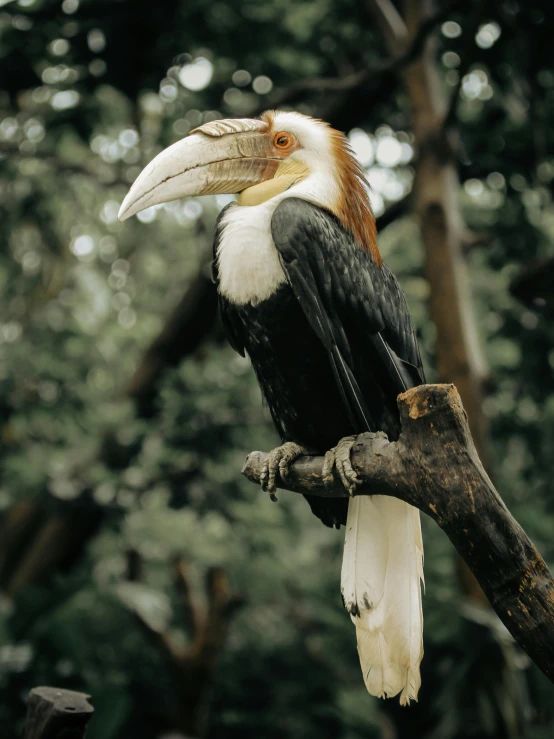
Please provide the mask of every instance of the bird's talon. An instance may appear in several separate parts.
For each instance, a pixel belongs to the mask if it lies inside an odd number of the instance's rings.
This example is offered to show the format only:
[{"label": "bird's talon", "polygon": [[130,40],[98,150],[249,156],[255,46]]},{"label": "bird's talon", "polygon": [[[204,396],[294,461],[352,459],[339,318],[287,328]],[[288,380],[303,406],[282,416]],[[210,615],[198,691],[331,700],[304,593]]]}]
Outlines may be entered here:
[{"label": "bird's talon", "polygon": [[265,493],[267,492],[268,486],[268,481],[269,471],[267,462],[265,462],[262,467],[260,478],[260,484]]},{"label": "bird's talon", "polygon": [[287,477],[288,477],[289,469],[288,464],[283,463],[283,460],[279,465],[279,473],[280,477],[284,482],[288,482]]},{"label": "bird's talon", "polygon": [[270,500],[277,502],[277,497],[275,494],[277,487],[277,473],[283,482],[286,482],[290,464],[303,454],[308,454],[308,450],[293,442],[286,442],[283,445],[272,450],[263,464],[260,476],[260,483],[263,490],[269,493]]},{"label": "bird's talon", "polygon": [[350,457],[351,451],[357,437],[351,436],[340,440],[336,447],[330,450],[326,454],[322,474],[325,485],[334,483],[333,468],[337,472],[344,487],[351,496],[355,494],[356,487],[364,482],[358,476],[352,466]]},{"label": "bird's talon", "polygon": [[335,457],[334,450],[330,450],[325,453],[324,463],[322,471],[322,475],[324,484],[329,485],[333,484],[334,480],[333,471],[335,464]]}]

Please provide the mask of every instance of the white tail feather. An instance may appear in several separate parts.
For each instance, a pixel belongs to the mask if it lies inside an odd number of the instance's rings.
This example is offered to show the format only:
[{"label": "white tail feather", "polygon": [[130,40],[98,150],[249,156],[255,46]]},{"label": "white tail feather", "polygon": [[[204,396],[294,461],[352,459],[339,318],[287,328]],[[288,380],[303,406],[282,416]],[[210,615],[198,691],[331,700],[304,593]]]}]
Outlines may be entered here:
[{"label": "white tail feather", "polygon": [[421,682],[419,666],[423,655],[422,630],[423,626],[421,584],[423,580],[423,549],[419,511],[406,503],[391,497],[379,496],[357,496],[349,502],[341,581],[341,589],[344,602],[356,627],[358,650],[365,684],[370,694],[380,697],[392,697],[400,693],[400,703],[404,705],[417,698]]}]

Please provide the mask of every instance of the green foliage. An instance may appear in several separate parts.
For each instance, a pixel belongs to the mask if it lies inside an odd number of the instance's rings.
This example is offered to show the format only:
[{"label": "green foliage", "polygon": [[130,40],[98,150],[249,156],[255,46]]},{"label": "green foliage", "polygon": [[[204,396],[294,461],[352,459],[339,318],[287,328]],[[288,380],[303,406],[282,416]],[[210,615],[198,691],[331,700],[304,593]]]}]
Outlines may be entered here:
[{"label": "green foliage", "polygon": [[[32,498],[45,518],[67,510],[91,522],[83,542],[51,577],[0,601],[0,736],[21,731],[26,691],[40,683],[89,691],[96,709],[89,739],[153,738],[173,728],[169,719],[178,697],[166,662],[135,614],[187,645],[191,637],[172,580],[170,563],[177,554],[190,562],[197,591],[209,566],[225,566],[233,587],[247,602],[233,619],[213,687],[210,736],[369,738],[385,735],[383,713],[363,689],[351,625],[339,601],[341,534],[323,528],[300,497],[283,493],[277,506],[239,477],[243,457],[254,448],[269,449],[276,441],[248,364],[221,343],[220,329],[213,330],[196,352],[166,372],[155,395],[154,412],[147,418],[123,392],[146,350],[199,271],[208,265],[212,225],[223,199],[171,203],[119,225],[117,207],[141,166],[164,146],[208,119],[256,113],[292,83],[306,76],[336,76],[382,61],[383,47],[359,2],[337,2],[192,2],[22,0],[0,3],[0,167],[0,385],[1,437],[0,510]],[[458,93],[457,67],[466,65],[458,110],[462,142],[462,201],[469,226],[486,237],[467,255],[481,332],[492,374],[486,408],[491,424],[494,478],[512,511],[550,562],[554,560],[554,508],[550,487],[554,433],[554,331],[548,317],[515,301],[508,292],[512,277],[531,260],[552,254],[553,107],[554,71],[544,39],[553,21],[550,3],[490,3],[482,23],[497,23],[502,35],[490,48],[443,33],[438,63],[448,89]],[[425,671],[438,664],[439,675],[424,677],[421,707],[392,718],[410,724],[403,736],[506,736],[524,720],[512,712],[512,695],[528,708],[527,735],[540,739],[553,733],[552,687],[516,654],[517,669],[508,675],[475,675],[477,651],[513,649],[476,624],[478,617],[462,613],[452,548],[437,527],[426,520]],[[365,153],[377,211],[411,189],[413,149],[405,101],[393,83],[352,122]],[[428,292],[417,226],[409,216],[396,221],[381,234],[381,249],[406,290],[432,382],[435,335],[426,311]],[[336,112],[355,103],[310,93],[294,103],[300,110]],[[137,553],[143,566],[140,581],[130,581],[129,553]],[[0,561],[1,585],[6,587],[14,570]],[[390,145],[404,157],[390,159]]]}]

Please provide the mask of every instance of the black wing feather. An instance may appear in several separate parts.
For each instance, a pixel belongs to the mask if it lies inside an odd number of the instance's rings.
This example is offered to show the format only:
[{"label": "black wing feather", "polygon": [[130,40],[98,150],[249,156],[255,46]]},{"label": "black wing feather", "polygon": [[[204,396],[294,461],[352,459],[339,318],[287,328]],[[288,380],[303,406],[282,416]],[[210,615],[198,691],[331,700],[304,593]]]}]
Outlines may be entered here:
[{"label": "black wing feather", "polygon": [[[386,265],[377,265],[370,254],[361,249],[333,215],[321,208],[299,198],[286,198],[275,210],[271,225],[273,238],[292,289],[309,322],[328,352],[339,389],[357,430],[375,430],[381,426],[383,418],[396,416],[396,398],[399,393],[425,381],[416,335],[404,296],[396,279]],[[381,400],[369,397],[376,383],[381,392]],[[372,360],[365,364],[360,361],[361,352]],[[364,376],[366,367],[371,376],[371,383]]]}]

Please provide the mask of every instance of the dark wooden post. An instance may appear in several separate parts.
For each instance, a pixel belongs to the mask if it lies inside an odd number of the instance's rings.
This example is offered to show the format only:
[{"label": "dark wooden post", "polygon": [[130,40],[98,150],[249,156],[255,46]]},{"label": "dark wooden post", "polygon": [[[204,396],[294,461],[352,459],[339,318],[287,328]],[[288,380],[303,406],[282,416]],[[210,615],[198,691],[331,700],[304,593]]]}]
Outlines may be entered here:
[{"label": "dark wooden post", "polygon": [[24,739],[84,739],[87,725],[92,715],[94,710],[89,701],[90,696],[83,693],[51,687],[38,687],[31,690],[29,696],[25,729]]}]

